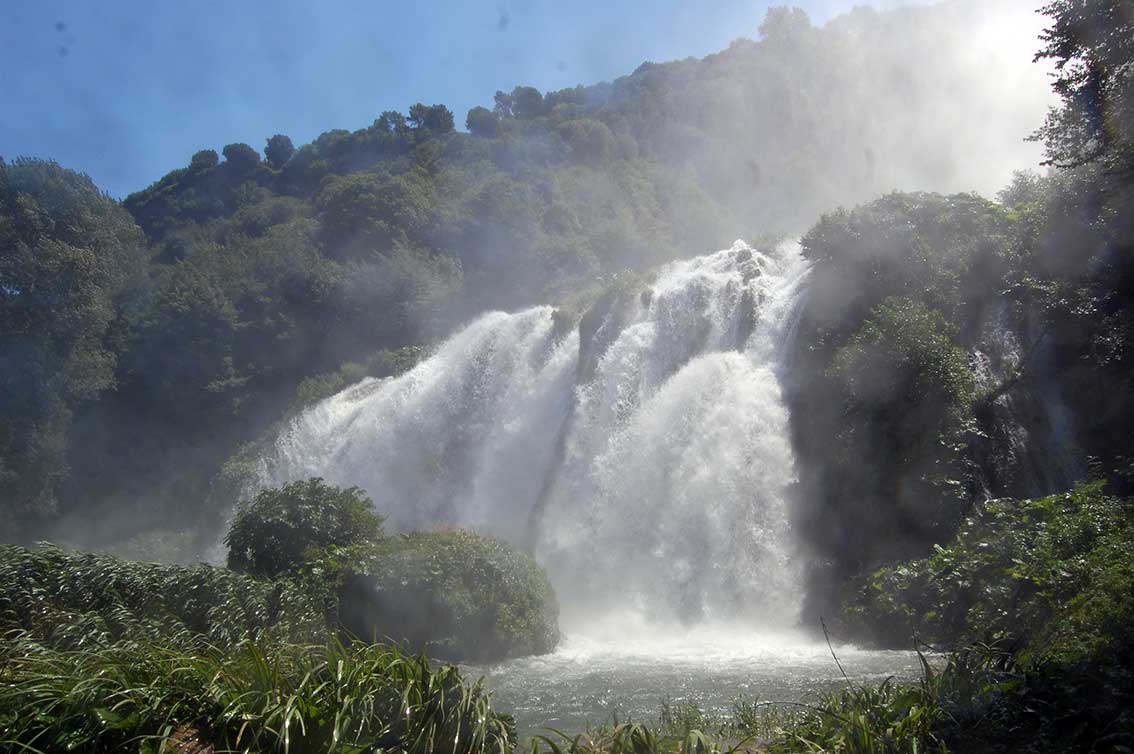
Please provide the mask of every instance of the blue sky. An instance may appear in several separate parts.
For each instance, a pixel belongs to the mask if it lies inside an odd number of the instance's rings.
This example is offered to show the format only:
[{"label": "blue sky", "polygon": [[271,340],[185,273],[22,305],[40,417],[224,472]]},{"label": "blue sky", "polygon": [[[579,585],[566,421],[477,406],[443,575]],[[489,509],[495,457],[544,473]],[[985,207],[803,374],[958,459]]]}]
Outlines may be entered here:
[{"label": "blue sky", "polygon": [[[575,0],[571,2],[536,0],[389,2],[382,0],[280,0],[258,3],[236,0],[111,0],[104,2],[13,0],[0,14],[0,113],[0,156],[52,157],[64,165],[89,173],[101,187],[118,197],[140,189],[172,169],[186,165],[194,150],[241,141],[261,150],[268,136],[285,132],[298,146],[330,128],[364,128],[384,109],[406,110],[414,101],[448,104],[461,126],[468,108],[491,103],[494,91],[525,83],[546,90],[605,80],[631,72],[643,61],[699,56],[724,48],[736,37],[754,36],[769,3],[761,0]],[[819,23],[858,4],[852,0],[796,0]],[[875,7],[905,4],[899,0],[874,0]]]}]

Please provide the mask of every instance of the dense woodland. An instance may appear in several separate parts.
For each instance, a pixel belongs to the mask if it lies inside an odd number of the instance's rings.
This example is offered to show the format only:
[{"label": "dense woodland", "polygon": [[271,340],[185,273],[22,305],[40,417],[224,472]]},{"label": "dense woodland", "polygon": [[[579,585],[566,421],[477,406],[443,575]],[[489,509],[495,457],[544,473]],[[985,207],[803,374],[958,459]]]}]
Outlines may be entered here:
[{"label": "dense woodland", "polygon": [[[824,615],[850,637],[904,647],[916,639],[955,649],[979,641],[917,690],[850,691],[824,699],[831,715],[803,717],[779,751],[920,751],[931,745],[977,752],[994,739],[1011,751],[1124,751],[1132,747],[1134,563],[1129,549],[1134,463],[1128,435],[1134,414],[1134,9],[1127,0],[1056,0],[1042,9],[1048,20],[1037,58],[1055,63],[1058,107],[1033,128],[1046,150],[1047,173],[1021,173],[994,198],[967,193],[882,193],[892,186],[927,187],[942,163],[965,162],[901,112],[926,112],[940,95],[925,69],[903,66],[901,107],[865,83],[931,42],[937,8],[880,13],[862,9],[816,29],[800,11],[770,11],[757,41],[741,40],[709,59],[644,65],[613,83],[545,93],[523,85],[468,113],[463,133],[443,104],[381,114],[369,129],[329,132],[298,149],[282,134],[269,138],[263,155],[243,143],[196,153],[187,165],[118,203],[85,177],[49,161],[17,158],[0,163],[0,525],[10,542],[48,536],[90,546],[108,543],[140,557],[194,557],[233,499],[226,484],[244,447],[293,410],[361,377],[401,372],[455,325],[485,308],[511,308],[626,283],[618,274],[719,247],[738,235],[760,241],[798,232],[813,269],[787,386],[800,479],[797,525],[812,561],[808,619]],[[363,538],[373,570],[340,568],[350,543],[320,541],[319,564],[350,580],[414,567],[414,551],[452,553],[452,572],[469,562],[518,563],[519,554],[477,542],[384,538],[379,523]],[[14,548],[4,557],[12,585],[31,571],[116,567]],[[552,643],[540,576],[532,570],[515,600],[532,606],[533,633]],[[649,732],[627,727],[596,747],[649,752]],[[487,735],[506,750],[509,722],[491,718]],[[259,576],[301,580],[312,568],[288,566]],[[15,624],[50,646],[53,633],[28,619]],[[224,586],[250,604],[264,586]],[[229,565],[256,573],[250,562],[233,546]]]}]

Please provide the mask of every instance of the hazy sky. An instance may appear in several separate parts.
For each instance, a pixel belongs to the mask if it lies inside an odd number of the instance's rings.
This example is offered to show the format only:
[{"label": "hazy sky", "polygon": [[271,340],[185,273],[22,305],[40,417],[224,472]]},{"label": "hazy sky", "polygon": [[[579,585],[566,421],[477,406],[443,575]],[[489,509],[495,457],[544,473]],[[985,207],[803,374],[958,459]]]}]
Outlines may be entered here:
[{"label": "hazy sky", "polygon": [[[276,0],[270,3],[204,0],[186,2],[43,0],[7,3],[0,15],[0,103],[0,156],[40,155],[88,173],[116,197],[142,188],[171,169],[186,165],[193,151],[243,141],[261,150],[268,135],[285,132],[299,145],[332,128],[355,129],[369,125],[383,109],[405,110],[415,101],[448,104],[461,127],[469,107],[491,103],[494,91],[528,83],[545,90],[610,79],[630,72],[645,60],[661,61],[716,52],[738,36],[754,37],[769,3],[764,0],[560,0],[442,0],[416,3],[379,0]],[[817,24],[858,4],[852,0],[797,0]],[[877,0],[872,5],[890,7],[908,2]]]}]

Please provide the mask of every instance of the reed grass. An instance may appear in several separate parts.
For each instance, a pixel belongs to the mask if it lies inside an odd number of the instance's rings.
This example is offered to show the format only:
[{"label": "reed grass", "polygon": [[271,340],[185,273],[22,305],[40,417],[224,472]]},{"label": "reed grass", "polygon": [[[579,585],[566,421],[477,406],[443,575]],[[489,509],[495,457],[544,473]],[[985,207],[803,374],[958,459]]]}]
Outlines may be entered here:
[{"label": "reed grass", "polygon": [[516,746],[515,725],[510,716],[494,712],[481,684],[466,684],[455,666],[432,667],[426,658],[407,654],[395,647],[368,644],[274,645],[245,640],[230,648],[198,647],[191,650],[129,640],[100,648],[53,649],[24,634],[5,638],[0,659],[0,751],[166,752],[174,740],[191,735],[219,752],[350,753],[385,750],[425,754],[510,753]]}]

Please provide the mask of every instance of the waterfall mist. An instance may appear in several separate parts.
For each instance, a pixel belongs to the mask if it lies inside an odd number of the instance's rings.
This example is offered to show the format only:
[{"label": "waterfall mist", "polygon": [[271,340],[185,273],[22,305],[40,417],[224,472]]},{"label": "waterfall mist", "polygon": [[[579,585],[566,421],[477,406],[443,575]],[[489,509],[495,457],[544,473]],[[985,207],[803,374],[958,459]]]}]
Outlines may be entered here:
[{"label": "waterfall mist", "polygon": [[[614,611],[631,611],[655,622],[735,622],[770,629],[792,627],[798,616],[802,576],[789,520],[794,461],[778,379],[807,267],[794,243],[763,253],[737,241],[730,249],[665,266],[651,285],[618,312],[610,312],[583,344],[577,328],[566,334],[556,330],[550,306],[482,316],[442,344],[431,357],[400,377],[360,382],[292,419],[262,463],[262,485],[318,475],[333,483],[364,487],[394,529],[465,527],[531,548],[556,585],[568,624],[579,625]],[[594,363],[579,364],[584,352]]]}]

